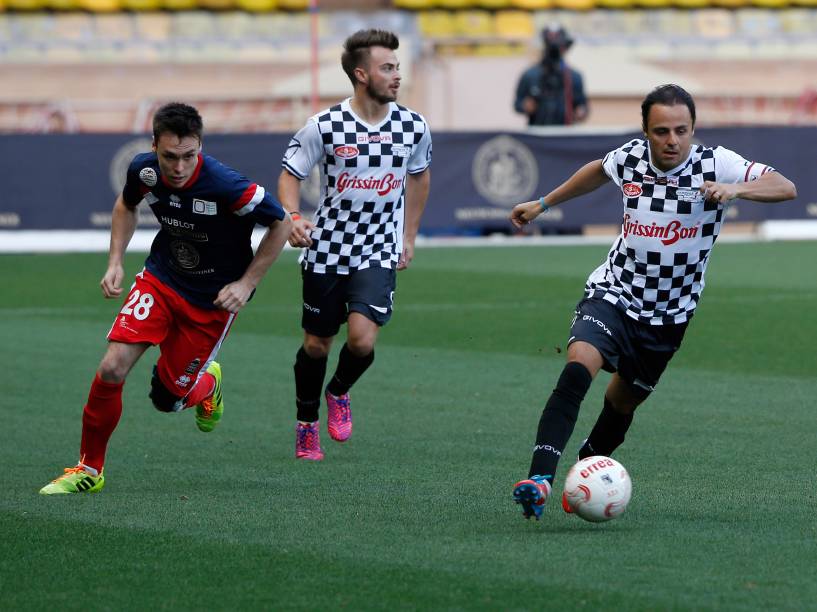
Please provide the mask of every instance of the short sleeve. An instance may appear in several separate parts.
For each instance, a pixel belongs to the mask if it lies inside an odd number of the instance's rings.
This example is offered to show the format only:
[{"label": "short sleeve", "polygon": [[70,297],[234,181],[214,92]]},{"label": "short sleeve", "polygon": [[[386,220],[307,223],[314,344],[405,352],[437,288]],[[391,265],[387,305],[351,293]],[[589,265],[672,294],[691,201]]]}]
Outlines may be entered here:
[{"label": "short sleeve", "polygon": [[318,124],[314,119],[310,119],[291,139],[282,162],[283,167],[296,177],[302,180],[306,179],[314,166],[324,155],[323,141]]},{"label": "short sleeve", "polygon": [[409,174],[417,174],[423,172],[430,166],[432,157],[432,142],[430,130],[424,121],[425,130],[418,144],[414,149],[411,156],[408,161],[407,170]]},{"label": "short sleeve", "polygon": [[715,164],[715,174],[717,182],[726,183],[736,183],[754,181],[770,171],[774,171],[773,167],[760,163],[747,160],[733,151],[722,147],[716,147],[714,150]]},{"label": "short sleeve", "polygon": [[[142,200],[146,190],[142,188],[139,175],[143,164],[139,163],[138,158],[134,158],[129,165],[126,175],[126,181],[121,194],[126,205],[132,208],[136,207]],[[154,183],[157,181],[156,173],[151,168],[147,168],[144,172],[153,172]]]},{"label": "short sleeve", "polygon": [[602,162],[604,172],[616,185],[620,187],[622,183],[621,170],[623,167],[623,159],[626,154],[621,147],[606,154]]}]

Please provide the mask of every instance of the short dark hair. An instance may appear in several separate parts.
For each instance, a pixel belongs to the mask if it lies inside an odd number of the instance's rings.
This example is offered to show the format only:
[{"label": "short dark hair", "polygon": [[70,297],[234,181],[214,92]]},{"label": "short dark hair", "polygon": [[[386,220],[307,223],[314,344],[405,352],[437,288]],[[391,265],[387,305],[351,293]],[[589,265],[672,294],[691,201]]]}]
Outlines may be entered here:
[{"label": "short dark hair", "polygon": [[644,132],[647,132],[649,111],[654,104],[672,106],[678,104],[684,104],[688,107],[692,121],[693,128],[696,120],[696,113],[694,100],[688,92],[678,85],[674,84],[665,84],[655,88],[646,96],[641,105],[642,119],[642,125]]},{"label": "short dark hair", "polygon": [[342,68],[355,86],[357,82],[354,74],[354,70],[370,59],[370,47],[379,46],[395,51],[399,46],[399,39],[393,32],[377,29],[359,30],[344,41],[344,49],[341,59]]},{"label": "short dark hair", "polygon": [[203,121],[196,108],[180,102],[172,102],[164,105],[155,112],[153,119],[153,135],[154,141],[158,141],[161,134],[168,132],[182,138],[190,136],[194,136],[201,140],[203,128]]}]

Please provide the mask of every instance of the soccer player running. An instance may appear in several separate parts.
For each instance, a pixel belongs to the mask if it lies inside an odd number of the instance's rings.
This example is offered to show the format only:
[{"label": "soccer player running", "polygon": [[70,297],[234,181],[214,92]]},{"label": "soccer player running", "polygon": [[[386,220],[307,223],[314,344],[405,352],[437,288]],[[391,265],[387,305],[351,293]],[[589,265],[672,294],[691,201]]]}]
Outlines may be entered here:
[{"label": "soccer player running", "polygon": [[568,341],[567,362],[544,409],[539,422],[528,478],[514,485],[513,498],[522,508],[524,518],[539,518],[552,487],[557,465],[574,427],[583,398],[600,369],[613,373],[605,393],[603,410],[579,452],[580,459],[596,455],[608,456],[623,442],[637,407],[647,399],[680,344],[703,291],[705,270],[729,202],[737,198],[761,202],[779,202],[797,197],[795,185],[768,165],[748,161],[729,149],[692,144],[696,117],[694,101],[688,92],[676,85],[663,85],[650,92],[641,104],[644,140],[636,139],[584,166],[547,196],[514,206],[510,219],[516,228],[528,223],[549,208],[595,190],[611,179],[621,191],[623,204],[623,227],[604,262],[587,278],[584,298],[577,305]]},{"label": "soccer player running", "polygon": [[[284,158],[278,188],[278,197],[294,221],[289,241],[292,246],[304,248],[301,258],[303,285],[303,344],[297,352],[294,368],[297,407],[296,458],[320,461],[324,457],[319,438],[319,408],[330,348],[344,321],[348,323],[347,339],[340,352],[336,370],[325,390],[329,436],[339,442],[348,440],[353,430],[349,390],[373,362],[378,331],[391,317],[397,270],[408,268],[413,257],[416,236],[430,187],[431,135],[424,117],[395,103],[401,79],[395,51],[400,43],[392,32],[365,29],[345,40],[341,63],[354,88],[354,96],[311,117],[293,137]],[[299,214],[299,186],[317,162],[321,164],[321,201],[312,220]]]},{"label": "soccer player running", "polygon": [[[136,228],[139,202],[146,201],[161,224],[148,256],[108,334],[108,347],[96,373],[83,413],[79,463],[39,491],[43,494],[93,493],[104,488],[103,466],[108,443],[122,413],[122,389],[129,371],[151,345],[159,344],[160,354],[153,371],[149,395],[154,406],[161,412],[177,412],[195,405],[195,420],[200,431],[211,432],[223,415],[222,378],[220,365],[214,359],[238,311],[249,301],[257,285],[281,251],[291,231],[291,221],[277,201],[256,184],[201,152],[203,122],[195,107],[173,102],[158,109],[153,119],[153,153],[138,154],[129,165],[125,187],[114,203],[108,267],[100,283],[105,298],[122,296],[123,256]],[[256,223],[269,228],[253,255],[251,235]]]}]

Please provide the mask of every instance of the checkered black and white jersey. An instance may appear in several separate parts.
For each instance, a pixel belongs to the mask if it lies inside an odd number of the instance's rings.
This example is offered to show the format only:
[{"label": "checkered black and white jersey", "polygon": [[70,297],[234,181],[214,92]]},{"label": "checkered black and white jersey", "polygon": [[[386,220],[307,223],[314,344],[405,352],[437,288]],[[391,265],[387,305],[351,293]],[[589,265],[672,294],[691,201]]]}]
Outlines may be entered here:
[{"label": "checkered black and white jersey", "polygon": [[652,325],[684,323],[692,316],[704,286],[704,277],[711,250],[720,232],[727,204],[705,201],[699,189],[705,181],[735,183],[755,180],[774,168],[748,161],[733,151],[720,147],[711,148],[693,144],[687,160],[667,173],[652,166],[648,143],[642,140],[633,140],[608,154],[603,159],[603,170],[621,190],[623,203],[622,231],[614,243],[605,262],[589,276],[585,294],[614,303],[633,319]]},{"label": "checkered black and white jersey", "polygon": [[291,141],[283,161],[284,168],[299,179],[305,179],[315,164],[321,161],[321,201],[313,219],[315,226],[311,233],[312,245],[304,250],[300,260],[305,269],[318,273],[348,274],[353,271],[374,266],[396,268],[403,245],[404,200],[406,175],[421,173],[430,166],[432,149],[430,130],[424,118],[411,110],[392,102],[384,120],[379,125],[368,125],[355,114],[348,99],[313,116]]}]

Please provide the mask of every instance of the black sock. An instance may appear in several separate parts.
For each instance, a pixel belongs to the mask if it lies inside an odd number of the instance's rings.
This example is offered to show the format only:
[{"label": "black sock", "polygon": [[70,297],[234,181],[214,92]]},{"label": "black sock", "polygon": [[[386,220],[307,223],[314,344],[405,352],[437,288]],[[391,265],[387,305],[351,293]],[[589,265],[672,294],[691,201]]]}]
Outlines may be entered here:
[{"label": "black sock", "polygon": [[338,365],[334,375],[327,386],[327,390],[334,396],[340,396],[346,394],[352,386],[368,368],[374,360],[374,351],[363,357],[359,357],[353,354],[349,349],[346,343],[341,350],[339,357]]},{"label": "black sock", "polygon": [[557,384],[544,409],[539,423],[529,476],[537,475],[543,476],[552,484],[558,462],[575,425],[581,403],[592,381],[592,377],[586,367],[577,362],[569,362],[563,370]]},{"label": "black sock", "polygon": [[614,450],[622,444],[626,434],[633,420],[634,414],[625,415],[615,411],[608,399],[605,396],[604,406],[585,444],[580,451],[579,456],[583,458],[594,455],[610,456]]},{"label": "black sock", "polygon": [[326,371],[327,357],[315,359],[309,356],[302,346],[296,355],[296,361],[294,367],[296,391],[297,420],[305,422],[313,422],[318,420],[321,393]]}]

